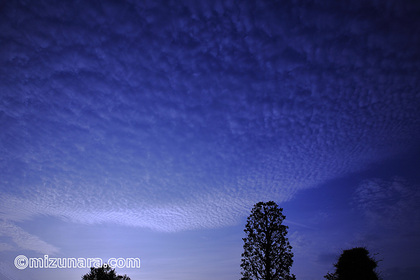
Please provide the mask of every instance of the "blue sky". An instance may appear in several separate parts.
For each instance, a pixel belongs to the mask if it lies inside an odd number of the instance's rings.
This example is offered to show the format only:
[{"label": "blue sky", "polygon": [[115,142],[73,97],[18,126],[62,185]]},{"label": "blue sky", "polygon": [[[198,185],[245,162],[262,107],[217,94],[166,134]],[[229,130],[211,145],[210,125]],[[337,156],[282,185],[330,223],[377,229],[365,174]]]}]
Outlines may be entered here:
[{"label": "blue sky", "polygon": [[379,267],[385,280],[410,279],[420,272],[420,217],[419,213],[420,123],[420,39],[419,4],[411,1],[215,1],[8,1],[0,5],[0,273],[1,279],[79,279],[88,269],[15,269],[13,262],[17,255],[62,257],[141,258],[141,269],[117,269],[117,273],[144,280],[239,279],[244,224],[253,204],[274,199],[284,210],[295,261],[291,271],[300,279],[321,279],[332,267],[341,250],[364,245],[381,260]]}]

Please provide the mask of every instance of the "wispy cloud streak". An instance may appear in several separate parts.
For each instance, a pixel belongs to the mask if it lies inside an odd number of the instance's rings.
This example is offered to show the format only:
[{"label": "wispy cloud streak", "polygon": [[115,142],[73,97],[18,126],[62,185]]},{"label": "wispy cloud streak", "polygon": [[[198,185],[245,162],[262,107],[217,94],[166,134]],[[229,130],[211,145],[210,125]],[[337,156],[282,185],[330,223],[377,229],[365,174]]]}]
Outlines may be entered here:
[{"label": "wispy cloud streak", "polygon": [[[25,231],[21,228],[7,221],[0,220],[0,236],[10,237],[17,247],[22,250],[31,250],[45,254],[53,254],[58,252],[58,248],[43,241],[37,237]],[[2,248],[9,251],[11,248],[7,246]]]}]

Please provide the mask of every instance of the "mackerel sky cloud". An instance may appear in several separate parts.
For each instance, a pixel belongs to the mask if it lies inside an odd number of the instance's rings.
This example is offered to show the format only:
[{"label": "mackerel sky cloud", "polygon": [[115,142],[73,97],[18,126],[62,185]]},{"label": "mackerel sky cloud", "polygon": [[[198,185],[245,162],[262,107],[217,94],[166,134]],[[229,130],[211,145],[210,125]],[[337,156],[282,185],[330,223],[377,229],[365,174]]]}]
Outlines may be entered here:
[{"label": "mackerel sky cloud", "polygon": [[[352,1],[348,3],[333,1],[140,1],[63,1],[59,3],[48,1],[9,1],[0,5],[0,250],[6,254],[1,260],[0,272],[14,280],[13,259],[22,249],[33,253],[70,254],[85,246],[83,234],[79,241],[53,238],[35,224],[44,222],[50,229],[83,227],[86,232],[106,226],[131,232],[167,234],[169,240],[175,236],[206,232],[217,234],[227,229],[238,238],[227,257],[240,259],[242,227],[251,207],[259,201],[274,200],[284,208],[300,252],[314,252],[313,258],[296,254],[296,275],[301,279],[319,279],[332,268],[315,262],[337,253],[346,246],[361,241],[382,253],[378,242],[367,243],[366,236],[379,235],[370,227],[386,208],[390,212],[406,217],[419,210],[418,180],[420,131],[420,55],[419,4],[407,1]],[[330,224],[313,235],[340,230],[339,221],[349,216],[356,232],[331,239],[331,246],[322,248],[307,242],[325,220]],[[419,267],[407,263],[395,265],[385,261],[386,279],[392,279],[394,271],[419,271]],[[214,274],[207,277],[222,279],[239,277],[239,264],[226,274]],[[164,279],[146,268],[131,279]],[[419,228],[412,230],[410,240],[419,246]],[[76,242],[71,251],[62,245]],[[203,278],[183,275],[183,280]],[[398,233],[405,235],[406,223]],[[56,276],[52,271],[46,279]],[[398,226],[391,221],[389,227]]]}]

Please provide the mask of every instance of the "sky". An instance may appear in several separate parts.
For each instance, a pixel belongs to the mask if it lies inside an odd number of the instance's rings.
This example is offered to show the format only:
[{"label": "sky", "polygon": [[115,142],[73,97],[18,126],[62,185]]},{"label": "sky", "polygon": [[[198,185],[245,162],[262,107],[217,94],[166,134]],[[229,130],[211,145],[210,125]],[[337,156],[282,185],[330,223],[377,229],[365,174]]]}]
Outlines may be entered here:
[{"label": "sky", "polygon": [[65,258],[140,258],[141,268],[116,268],[117,274],[127,274],[133,280],[182,280],[239,279],[245,222],[253,206],[260,201],[275,201],[283,210],[294,257],[293,272],[299,280],[322,279],[333,267],[342,250],[364,245],[379,262],[378,268],[384,280],[417,279],[420,272],[420,67],[420,4],[416,1],[276,1],[272,0],[250,1],[0,1],[0,278],[10,280],[80,279],[89,268],[59,268],[17,269],[14,263],[16,256]]}]

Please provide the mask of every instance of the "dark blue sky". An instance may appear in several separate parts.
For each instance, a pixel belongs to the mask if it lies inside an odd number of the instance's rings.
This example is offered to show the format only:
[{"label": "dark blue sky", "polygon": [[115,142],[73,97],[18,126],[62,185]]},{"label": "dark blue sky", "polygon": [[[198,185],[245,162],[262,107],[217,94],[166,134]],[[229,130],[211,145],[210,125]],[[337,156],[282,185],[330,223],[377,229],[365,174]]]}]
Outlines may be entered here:
[{"label": "dark blue sky", "polygon": [[420,189],[420,52],[420,5],[414,1],[268,1],[2,1],[0,8],[0,277],[7,279],[78,279],[88,269],[57,269],[17,270],[12,263],[17,255],[68,257],[138,257],[143,261],[140,269],[116,269],[134,279],[155,280],[238,279],[244,223],[253,205],[259,201],[275,200],[284,210],[295,261],[292,271],[302,280],[321,279],[332,267],[341,250],[364,245],[381,260],[379,267],[385,280],[411,279],[420,273]]}]

